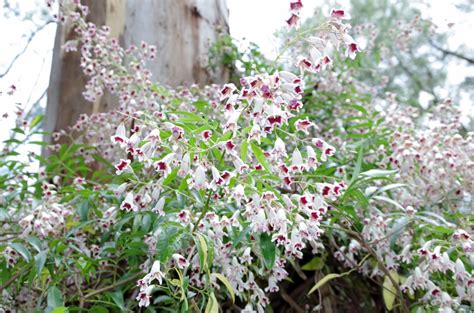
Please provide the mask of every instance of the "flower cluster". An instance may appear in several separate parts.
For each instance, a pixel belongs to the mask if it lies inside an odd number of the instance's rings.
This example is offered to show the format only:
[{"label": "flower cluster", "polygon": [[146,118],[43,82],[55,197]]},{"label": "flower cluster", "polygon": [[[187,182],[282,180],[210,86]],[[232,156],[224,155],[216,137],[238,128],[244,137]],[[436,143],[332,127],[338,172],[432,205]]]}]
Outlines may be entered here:
[{"label": "flower cluster", "polygon": [[34,233],[41,238],[45,238],[49,236],[57,237],[62,234],[65,227],[67,217],[72,214],[71,210],[59,203],[59,199],[55,195],[54,185],[48,184],[43,184],[44,198],[43,196],[44,202],[29,212],[29,214],[20,220],[19,224],[23,229],[22,236],[27,236],[31,233]]},{"label": "flower cluster", "polygon": [[11,267],[14,266],[17,261],[19,257],[19,256],[18,252],[10,247],[7,247],[3,252],[3,254],[5,258],[7,263],[7,267]]},{"label": "flower cluster", "polygon": [[[350,241],[335,252],[335,257],[347,267],[356,267],[359,258],[372,251],[377,254],[386,270],[407,275],[400,282],[401,291],[411,297],[421,293],[420,306],[439,308],[443,312],[454,312],[463,302],[472,303],[473,287],[473,274],[468,269],[474,258],[474,249],[471,237],[472,229],[468,221],[471,208],[472,186],[472,169],[473,141],[472,132],[463,136],[459,133],[460,125],[460,113],[449,99],[438,105],[432,113],[423,115],[413,108],[400,106],[394,97],[386,97],[381,115],[385,118],[384,123],[394,129],[390,145],[386,147],[379,147],[377,152],[381,167],[395,170],[395,184],[384,189],[392,191],[394,200],[381,196],[379,192],[384,186],[368,187],[364,193],[372,198],[368,211],[360,210],[360,216],[366,216],[362,232],[365,245],[358,240]],[[360,270],[366,275],[373,277],[386,275],[379,266],[372,267],[368,262]],[[453,220],[453,214],[458,214],[458,218]]]},{"label": "flower cluster", "polygon": [[[392,154],[387,157],[387,162],[391,168],[398,169],[397,179],[409,185],[411,190],[401,190],[397,195],[398,201],[405,206],[422,207],[430,207],[434,210],[449,207],[453,210],[469,211],[469,200],[472,196],[472,187],[474,165],[472,158],[474,151],[474,133],[469,133],[463,136],[459,133],[461,112],[453,106],[452,102],[448,99],[437,106],[431,114],[423,116],[420,122],[422,127],[408,127],[413,125],[413,118],[419,115],[413,112],[403,112],[394,105],[387,114],[387,123],[399,125],[400,129],[393,133],[391,146]],[[390,114],[394,110],[398,110],[396,114]]]}]

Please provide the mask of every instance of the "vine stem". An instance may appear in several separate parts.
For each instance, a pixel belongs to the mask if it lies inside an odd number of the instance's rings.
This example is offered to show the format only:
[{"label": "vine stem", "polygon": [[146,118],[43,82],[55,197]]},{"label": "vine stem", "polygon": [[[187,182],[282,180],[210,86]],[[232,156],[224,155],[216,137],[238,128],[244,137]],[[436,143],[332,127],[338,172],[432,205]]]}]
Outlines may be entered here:
[{"label": "vine stem", "polygon": [[392,284],[396,289],[397,294],[400,299],[400,303],[402,312],[406,313],[410,312],[409,308],[406,303],[402,292],[399,285],[394,279],[387,268],[386,268],[381,260],[374,250],[368,245],[362,237],[362,236],[358,235],[357,238],[361,245],[374,257],[383,273],[387,276]]},{"label": "vine stem", "polygon": [[144,275],[142,272],[139,272],[124,280],[120,281],[116,283],[102,288],[94,291],[84,296],[84,299],[87,299],[92,297],[98,294],[102,293],[106,291],[111,290],[117,287],[135,280],[140,277]]},{"label": "vine stem", "polygon": [[[369,252],[363,260],[365,260],[370,254],[374,257],[378,265],[382,271],[389,279],[392,284],[396,289],[396,294],[400,300],[400,304],[402,312],[406,313],[410,312],[409,308],[405,302],[403,294],[400,289],[399,285],[394,279],[387,268],[384,265],[382,261],[373,249],[364,239],[360,233],[352,231],[348,229],[344,228],[338,228],[342,231],[344,231],[354,236],[361,245],[363,247]],[[363,263],[362,261],[358,267],[360,267]],[[356,270],[352,269],[351,271]],[[386,288],[382,286],[384,289]]]},{"label": "vine stem", "polygon": [[[204,217],[207,212],[208,212],[210,207],[209,207],[212,194],[212,189],[209,189],[206,202],[204,208],[194,226],[192,232],[194,233],[197,229],[199,225],[199,224]],[[224,157],[225,153],[225,149],[223,149],[222,153],[218,162],[219,165],[222,161]]]},{"label": "vine stem", "polygon": [[14,282],[16,281],[18,277],[22,274],[22,272],[18,272],[14,275],[1,286],[0,287],[0,292],[1,292],[8,287]]}]

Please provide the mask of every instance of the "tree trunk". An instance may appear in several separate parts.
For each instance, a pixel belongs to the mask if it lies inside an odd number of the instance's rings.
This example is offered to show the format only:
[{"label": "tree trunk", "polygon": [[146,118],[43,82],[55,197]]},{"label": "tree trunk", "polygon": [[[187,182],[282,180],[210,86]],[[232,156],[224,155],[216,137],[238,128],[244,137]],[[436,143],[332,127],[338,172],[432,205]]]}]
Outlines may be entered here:
[{"label": "tree trunk", "polygon": [[[176,86],[188,83],[197,83],[201,85],[217,82],[226,82],[228,74],[224,68],[219,72],[211,74],[206,67],[208,49],[220,34],[228,34],[228,11],[224,0],[87,0],[83,2],[91,8],[88,20],[99,26],[106,24],[110,27],[112,36],[118,38],[120,43],[126,47],[132,44],[139,45],[142,40],[157,47],[157,57],[153,62],[149,62],[148,66],[157,82],[171,86]],[[67,40],[75,37],[74,31],[66,26],[59,25],[56,34],[45,121],[45,131],[50,132],[65,130],[76,122],[80,115],[107,111],[116,106],[117,101],[107,93],[100,99],[94,103],[87,102],[82,95],[87,78],[80,67],[80,52],[63,52],[62,47]],[[45,141],[50,142],[49,136]]]}]

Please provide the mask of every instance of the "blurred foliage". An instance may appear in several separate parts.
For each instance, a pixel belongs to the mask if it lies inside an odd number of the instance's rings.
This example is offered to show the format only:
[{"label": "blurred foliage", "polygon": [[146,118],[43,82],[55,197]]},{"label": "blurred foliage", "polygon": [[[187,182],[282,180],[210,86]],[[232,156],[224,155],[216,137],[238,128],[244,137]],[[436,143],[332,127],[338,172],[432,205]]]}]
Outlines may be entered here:
[{"label": "blurred foliage", "polygon": [[252,42],[248,43],[233,38],[229,35],[222,35],[211,47],[209,51],[208,65],[211,71],[222,66],[226,67],[230,73],[230,77],[229,81],[238,84],[241,77],[246,76],[254,75],[258,73],[264,73],[273,70],[271,61],[264,56],[257,44]]}]

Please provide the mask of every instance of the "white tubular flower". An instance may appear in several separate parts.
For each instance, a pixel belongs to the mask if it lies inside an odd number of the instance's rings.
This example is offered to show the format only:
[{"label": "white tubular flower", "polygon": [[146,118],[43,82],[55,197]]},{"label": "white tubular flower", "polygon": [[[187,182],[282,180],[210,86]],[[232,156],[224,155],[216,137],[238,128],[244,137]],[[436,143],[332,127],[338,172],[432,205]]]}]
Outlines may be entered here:
[{"label": "white tubular flower", "polygon": [[183,256],[179,254],[173,254],[172,256],[173,260],[178,267],[182,269],[189,266],[189,263],[187,259]]},{"label": "white tubular flower", "polygon": [[121,203],[120,208],[121,209],[127,211],[138,211],[138,208],[135,203],[134,196],[132,192],[128,192],[123,202]]}]

